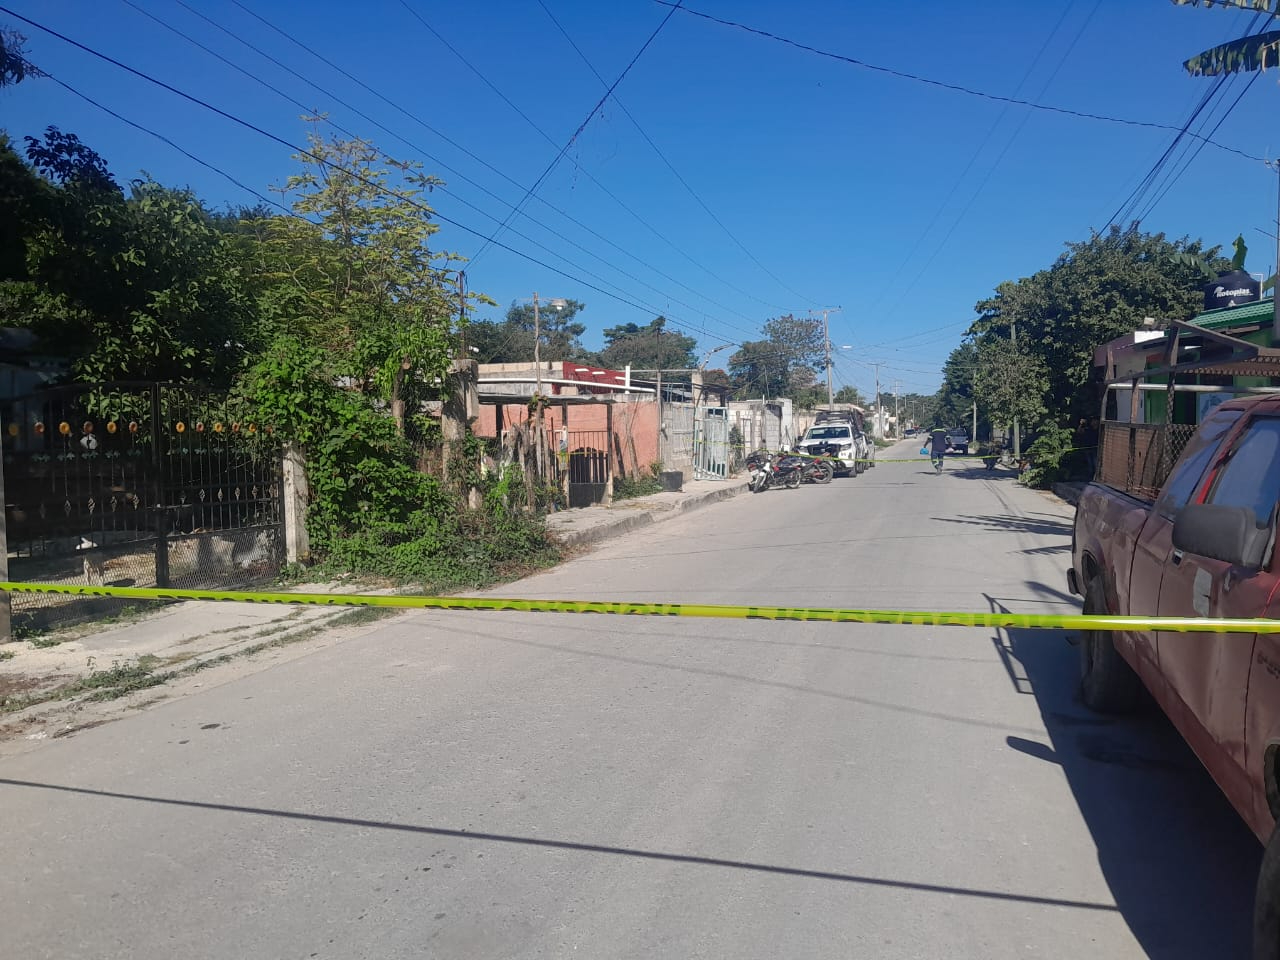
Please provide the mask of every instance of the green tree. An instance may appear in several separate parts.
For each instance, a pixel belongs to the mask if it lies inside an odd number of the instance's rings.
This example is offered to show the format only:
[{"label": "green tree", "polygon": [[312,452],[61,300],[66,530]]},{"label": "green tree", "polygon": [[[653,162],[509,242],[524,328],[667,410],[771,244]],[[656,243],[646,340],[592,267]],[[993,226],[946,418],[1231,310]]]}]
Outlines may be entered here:
[{"label": "green tree", "polygon": [[971,339],[967,339],[952,351],[944,365],[942,384],[937,394],[928,420],[922,420],[927,426],[948,427],[969,422],[974,398],[973,386],[978,354],[977,344]]},{"label": "green tree", "polygon": [[697,344],[695,339],[679,332],[666,329],[667,318],[660,316],[643,326],[631,322],[603,330],[605,345],[598,357],[601,365],[620,370],[627,365],[641,369],[662,369],[671,370],[690,369],[696,366],[695,348]]},{"label": "green tree", "polygon": [[25,47],[26,39],[24,35],[8,28],[0,28],[0,88],[17,84],[29,77],[38,77],[44,75],[27,59]]},{"label": "green tree", "polygon": [[51,128],[42,140],[28,139],[27,155],[38,169],[25,171],[7,144],[0,162],[6,201],[22,214],[23,266],[15,270],[12,261],[0,283],[0,316],[7,325],[31,327],[49,352],[67,359],[77,377],[84,380],[140,379],[195,380],[226,386],[234,373],[252,313],[235,260],[202,206],[190,192],[166,188],[148,179],[133,182],[127,195],[116,185],[99,156],[73,136]]},{"label": "green tree", "polygon": [[1033,430],[1047,412],[1046,401],[1049,394],[1049,380],[1044,361],[1030,354],[1023,345],[998,337],[991,337],[978,344],[976,368],[974,374],[974,394],[985,418],[994,424],[1009,427],[1016,419],[1024,430]]},{"label": "green tree", "polygon": [[734,391],[741,396],[763,396],[770,397],[783,395],[788,388],[789,376],[789,366],[786,356],[778,350],[777,345],[767,340],[743,342],[738,350],[729,357],[728,368]]},{"label": "green tree", "polygon": [[824,369],[825,343],[821,321],[785,315],[768,320],[763,326],[764,340],[744,342],[729,359],[729,370],[736,390],[746,394],[761,393],[770,396],[787,396],[804,403],[813,394],[817,370]]},{"label": "green tree", "polygon": [[[483,363],[527,363],[533,361],[535,322],[533,302],[512,302],[502,321],[474,321],[467,326],[466,336],[469,346],[476,348],[474,355]],[[545,299],[539,306],[538,323],[541,333],[540,356],[542,360],[591,360],[579,339],[588,328],[575,317],[586,308],[584,303],[566,299],[560,306],[551,306]]]},{"label": "green tree", "polygon": [[768,341],[785,357],[788,371],[798,367],[808,367],[815,371],[824,369],[825,345],[822,322],[812,318],[797,318],[789,314],[766,321],[763,331]]},{"label": "green tree", "polygon": [[408,403],[443,379],[456,345],[452,323],[458,311],[450,267],[459,259],[451,254],[432,250],[429,243],[438,228],[423,197],[440,181],[423,173],[419,164],[387,160],[369,141],[326,139],[314,133],[308,137],[308,153],[296,156],[304,170],[288,179],[283,189],[297,197],[292,205],[298,217],[276,217],[267,222],[267,238],[286,289],[276,284],[273,314],[305,319],[301,327],[310,342],[322,344],[334,361],[336,374],[355,383],[365,394],[387,404],[401,434],[405,431]]},{"label": "green tree", "polygon": [[[1224,270],[1229,263],[1218,257],[1218,248],[1205,249],[1200,241],[1167,239],[1163,234],[1146,234],[1134,226],[1127,229],[1113,228],[1086,241],[1071,243],[1053,266],[1017,281],[1001,283],[993,296],[975,305],[979,316],[967,335],[980,342],[995,337],[1011,339],[1011,327],[1028,354],[1041,360],[1049,373],[1045,405],[1053,417],[1063,424],[1096,415],[1096,387],[1089,382],[1095,347],[1141,327],[1144,317],[1189,319],[1199,311],[1202,301],[1202,271],[1187,262],[1190,257]],[[969,397],[975,357],[966,357],[967,370],[946,371],[943,387],[947,397]]]},{"label": "green tree", "polygon": [[835,403],[862,406],[866,403],[855,386],[846,384],[841,386],[835,393],[833,398]]}]

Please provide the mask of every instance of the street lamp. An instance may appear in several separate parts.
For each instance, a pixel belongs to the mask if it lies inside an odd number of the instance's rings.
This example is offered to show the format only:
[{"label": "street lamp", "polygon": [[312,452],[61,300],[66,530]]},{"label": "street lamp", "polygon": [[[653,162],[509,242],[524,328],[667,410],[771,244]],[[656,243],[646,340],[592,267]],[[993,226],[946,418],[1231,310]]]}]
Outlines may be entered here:
[{"label": "street lamp", "polygon": [[696,388],[694,399],[695,407],[699,404],[703,395],[703,375],[711,357],[716,353],[736,344],[727,343],[720,346],[713,348],[705,353],[694,374],[694,385]]},{"label": "street lamp", "polygon": [[[534,359],[536,370],[536,395],[541,398],[542,392],[542,371],[540,361],[540,332],[539,293],[533,292],[533,298],[535,329],[534,352]],[[554,298],[547,301],[547,305],[558,311],[562,309],[567,305],[567,301],[561,298]]]}]

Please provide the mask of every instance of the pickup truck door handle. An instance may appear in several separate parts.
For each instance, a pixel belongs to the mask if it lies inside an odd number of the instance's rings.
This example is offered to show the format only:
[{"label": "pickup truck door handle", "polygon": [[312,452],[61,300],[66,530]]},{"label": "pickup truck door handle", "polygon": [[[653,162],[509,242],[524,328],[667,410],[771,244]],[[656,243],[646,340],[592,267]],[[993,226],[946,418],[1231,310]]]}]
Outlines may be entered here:
[{"label": "pickup truck door handle", "polygon": [[1180,564],[1184,555],[1182,550],[1174,549],[1171,555],[1172,562],[1175,566]]}]

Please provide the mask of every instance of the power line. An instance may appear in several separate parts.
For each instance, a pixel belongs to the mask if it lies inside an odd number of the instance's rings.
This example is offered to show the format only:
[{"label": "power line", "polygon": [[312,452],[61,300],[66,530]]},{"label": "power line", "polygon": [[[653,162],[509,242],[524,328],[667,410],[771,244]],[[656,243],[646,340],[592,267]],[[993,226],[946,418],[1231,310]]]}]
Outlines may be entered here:
[{"label": "power line", "polygon": [[[420,153],[444,169],[449,170],[501,203],[505,203],[502,198],[454,170],[417,144],[408,140],[358,109],[231,32],[180,0],[175,0],[178,4],[229,35],[253,51],[337,102],[387,134]],[[119,1],[253,81],[259,83],[299,109],[311,114],[313,109],[267,81],[129,0]],[[515,235],[568,264],[586,275],[619,291],[622,287],[570,260],[534,238],[513,229]],[[627,277],[668,299],[694,310],[693,305],[677,300],[641,279],[609,263],[570,239],[548,228],[550,232]],[[441,184],[439,189],[473,211],[497,223],[498,219]],[[360,135],[329,118],[329,123],[340,132],[358,140]],[[379,150],[381,156],[394,164],[395,160]]]},{"label": "power line", "polygon": [[[1190,136],[1196,139],[1204,139],[1188,132],[1202,112],[1206,110],[1225,88],[1229,74],[1220,74],[1203,96],[1186,121],[1177,131],[1172,141],[1121,205],[1103,227],[1103,233],[1114,224],[1119,225],[1130,219],[1154,184],[1184,137]],[[1252,33],[1261,15],[1260,11],[1254,15],[1245,30],[1245,37]]]},{"label": "power line", "polygon": [[[867,310],[872,311],[883,301],[887,291],[892,288],[934,227],[941,219],[947,207],[958,192],[964,180],[1003,121],[1010,107],[1007,103],[1003,108],[973,153],[925,228],[919,235],[909,251],[887,282],[881,285],[881,293]],[[1015,97],[1030,78],[1070,12],[1071,4],[1067,4],[1014,90]]]},{"label": "power line", "polygon": [[314,222],[298,214],[285,205],[266,196],[215,165],[191,153],[164,135],[122,115],[47,72],[42,70],[42,76],[50,80],[72,94],[123,123],[162,142],[197,164],[221,176],[236,186],[263,202],[280,210],[285,214],[315,226]]},{"label": "power line", "polygon": [[[442,168],[449,171],[507,207],[512,206],[496,194],[452,168],[418,144],[398,134],[365,113],[281,62],[181,0],[175,0],[178,4],[256,53],[343,106],[390,136],[420,153]],[[299,109],[310,112],[311,108],[187,34],[138,6],[130,0],[121,1],[248,78],[263,85]],[[698,308],[662,290],[607,260],[563,234],[523,214],[533,222],[577,249],[667,300],[697,312]],[[616,283],[572,261],[534,238],[512,228],[512,233],[584,274],[619,291],[626,292]],[[452,196],[463,205],[497,224],[500,220],[441,184],[438,189]],[[329,118],[334,128],[352,138],[359,138],[356,133]],[[659,308],[647,303],[646,308],[657,314],[663,311]],[[384,157],[394,163],[383,151],[377,151]],[[723,325],[739,330],[730,324]]]},{"label": "power line", "polygon": [[[1167,176],[1162,186],[1156,188],[1156,194],[1136,218],[1140,222],[1145,221],[1197,158],[1203,149],[1204,144],[1201,140],[1192,149],[1184,150],[1184,160],[1178,169]],[[1261,73],[1254,73],[1230,105],[1220,116],[1210,132],[1209,137],[1219,129],[1249,91]],[[1238,75],[1232,74],[1233,79]]]},{"label": "power line", "polygon": [[[614,102],[679,182],[710,218],[749,259],[784,290],[803,301],[815,302],[791,288],[752,253],[710,208],[670,161],[626,107],[615,95]],[[542,0],[537,0],[538,4],[600,83],[607,86],[607,82],[552,12]]]},{"label": "power line", "polygon": [[930,328],[925,330],[869,345],[867,349],[874,349],[896,343],[905,343],[915,339],[963,325],[967,326],[972,324],[974,320],[964,320],[962,321],[954,321],[934,328]]},{"label": "power line", "polygon": [[[1185,160],[1177,171],[1167,178],[1165,183],[1138,218],[1144,221],[1178,181],[1187,171],[1203,149],[1205,141],[1201,140],[1196,145],[1194,150],[1184,150]],[[1208,135],[1211,139],[1251,88],[1260,75],[1260,71],[1254,73],[1234,100],[1220,116]],[[1256,31],[1260,33],[1268,27],[1278,14],[1273,11]],[[1259,12],[1253,18],[1246,33],[1253,32],[1261,13]],[[1234,73],[1230,75],[1233,82],[1239,75]]]},{"label": "power line", "polygon": [[[524,185],[437,129],[417,114],[389,98],[348,71],[237,0],[230,0],[242,11],[280,36],[428,131],[521,191],[525,189]],[[534,196],[538,202],[615,250],[666,280],[721,309],[750,321],[749,317],[736,311],[696,290],[654,265],[630,252],[611,239],[541,197]],[[639,215],[588,172],[583,170],[585,176],[638,222],[687,260],[714,279],[744,296],[770,306],[718,276],[693,258]],[[462,180],[475,186],[507,207],[512,205],[442,162],[434,160],[441,168],[452,171]],[[522,214],[548,231],[572,244],[567,238],[522,212]],[[219,29],[247,45],[238,35],[213,21],[209,21]],[[264,53],[260,53],[267,59],[287,70],[291,69]],[[535,125],[535,129],[550,143],[555,143]],[[312,82],[301,78],[308,84],[325,92]],[[205,17],[194,9],[186,7],[198,16]],[[605,263],[597,254],[589,254]],[[337,102],[343,102],[334,96]]]},{"label": "power line", "polygon": [[1216,79],[1211,89],[1205,93],[1186,121],[1154,164],[1117,210],[1110,217],[1099,233],[1104,233],[1114,224],[1118,225],[1130,216],[1167,162],[1200,113],[1206,108],[1221,88],[1226,78],[1225,74]]},{"label": "power line", "polygon": [[[1031,108],[1036,110],[1129,126],[1177,131],[1177,127],[1170,124],[1116,117],[1039,103],[1023,99],[994,94],[957,84],[937,80],[820,49],[813,46],[737,22],[720,18],[680,5],[681,12],[726,26],[736,28],[826,58],[832,59],[865,69],[983,99]],[[1257,162],[1263,162],[1265,158],[1254,156],[1241,150],[1210,140],[1205,140],[1216,147]],[[658,4],[672,7],[679,6],[667,0],[653,0]]]},{"label": "power line", "polygon": [[[61,40],[136,77],[161,88],[316,162],[327,165],[385,194],[392,196],[471,235],[483,237],[483,233],[442,214],[412,196],[390,189],[356,170],[326,160],[306,148],[270,132],[254,124],[92,48],[4,6],[0,6],[0,11],[37,29]],[[616,294],[495,239],[493,244],[525,260],[622,303],[647,312],[651,309],[623,296]],[[673,316],[668,316],[672,322],[688,329],[695,329],[689,324]],[[714,334],[706,334],[731,345],[736,342]]]},{"label": "power line", "polygon": [[614,82],[590,110],[574,132],[516,205],[512,212],[485,242],[471,259],[473,265],[506,227],[512,217],[537,191],[613,92],[623,80],[676,12],[683,0],[677,0],[668,13],[653,31]]},{"label": "power line", "polygon": [[[913,289],[930,268],[947,245],[986,187],[1032,115],[1031,111],[1026,111],[978,185],[907,289]],[[1063,53],[1054,69],[1041,87],[1040,96],[1044,95],[1063,68],[1101,5],[1101,0],[1097,0]],[[901,305],[906,296],[905,292],[887,313],[891,316]],[[1002,109],[1002,115],[1007,108]]]}]

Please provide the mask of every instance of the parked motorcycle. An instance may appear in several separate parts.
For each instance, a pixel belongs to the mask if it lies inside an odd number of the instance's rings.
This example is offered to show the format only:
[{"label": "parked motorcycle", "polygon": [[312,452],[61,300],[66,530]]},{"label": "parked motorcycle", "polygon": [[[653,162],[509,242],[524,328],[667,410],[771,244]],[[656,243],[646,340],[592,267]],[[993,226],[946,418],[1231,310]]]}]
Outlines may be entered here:
[{"label": "parked motorcycle", "polygon": [[830,483],[841,465],[836,455],[839,448],[832,444],[821,444],[812,447],[810,456],[804,458],[806,462],[802,474],[803,481],[819,484]]},{"label": "parked motorcycle", "polygon": [[785,455],[764,455],[754,454],[747,459],[748,466],[754,464],[748,488],[754,493],[759,493],[774,486],[784,486],[791,489],[799,487],[807,458]]}]

